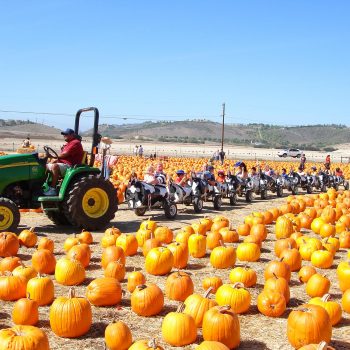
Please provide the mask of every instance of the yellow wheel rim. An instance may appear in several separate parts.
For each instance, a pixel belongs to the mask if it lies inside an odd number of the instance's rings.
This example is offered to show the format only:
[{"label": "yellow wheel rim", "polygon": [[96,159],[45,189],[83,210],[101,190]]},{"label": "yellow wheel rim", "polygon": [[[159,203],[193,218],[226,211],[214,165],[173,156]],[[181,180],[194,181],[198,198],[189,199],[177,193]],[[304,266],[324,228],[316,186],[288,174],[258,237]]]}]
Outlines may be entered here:
[{"label": "yellow wheel rim", "polygon": [[6,230],[13,224],[14,218],[13,212],[9,208],[4,206],[0,206],[0,231]]},{"label": "yellow wheel rim", "polygon": [[86,215],[92,218],[99,218],[105,214],[109,206],[109,199],[107,193],[103,189],[97,188],[92,188],[87,191],[84,196],[82,202],[82,208]]}]

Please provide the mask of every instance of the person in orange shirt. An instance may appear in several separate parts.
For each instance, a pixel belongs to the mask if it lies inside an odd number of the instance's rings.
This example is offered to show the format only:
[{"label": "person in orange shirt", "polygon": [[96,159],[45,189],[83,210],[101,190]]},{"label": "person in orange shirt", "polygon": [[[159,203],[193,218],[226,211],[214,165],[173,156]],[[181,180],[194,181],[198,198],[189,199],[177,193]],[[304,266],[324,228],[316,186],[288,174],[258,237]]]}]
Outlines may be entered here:
[{"label": "person in orange shirt", "polygon": [[217,182],[221,183],[225,182],[225,175],[223,170],[219,170],[218,173],[218,175],[216,179]]}]

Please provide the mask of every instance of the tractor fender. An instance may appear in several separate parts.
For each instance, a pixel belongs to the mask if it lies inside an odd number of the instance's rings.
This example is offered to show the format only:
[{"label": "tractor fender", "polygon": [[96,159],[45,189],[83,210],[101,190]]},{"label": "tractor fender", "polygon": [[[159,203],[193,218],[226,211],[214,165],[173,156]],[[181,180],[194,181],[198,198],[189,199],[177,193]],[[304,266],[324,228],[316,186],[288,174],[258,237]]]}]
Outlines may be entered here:
[{"label": "tractor fender", "polygon": [[67,189],[74,179],[78,178],[83,175],[85,176],[89,174],[96,175],[100,174],[100,169],[87,166],[84,166],[80,167],[73,167],[68,169],[63,180],[60,188],[59,197],[63,199],[65,195]]}]

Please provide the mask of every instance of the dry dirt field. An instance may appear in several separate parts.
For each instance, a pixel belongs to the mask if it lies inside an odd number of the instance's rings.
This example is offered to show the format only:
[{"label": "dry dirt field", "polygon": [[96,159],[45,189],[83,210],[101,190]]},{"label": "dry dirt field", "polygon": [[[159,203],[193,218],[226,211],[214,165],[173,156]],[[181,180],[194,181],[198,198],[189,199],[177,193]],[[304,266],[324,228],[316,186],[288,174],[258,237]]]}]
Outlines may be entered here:
[{"label": "dry dirt field", "polygon": [[[248,264],[258,273],[258,282],[256,286],[248,289],[252,295],[252,303],[248,313],[239,316],[241,331],[241,344],[239,349],[249,349],[254,350],[269,349],[273,350],[284,349],[292,349],[288,342],[286,334],[286,325],[288,314],[292,309],[309,300],[304,287],[298,280],[296,272],[292,273],[291,288],[291,300],[285,313],[279,318],[268,318],[259,313],[256,306],[256,299],[263,287],[263,271],[267,262],[274,259],[273,246],[275,240],[273,226],[269,226],[269,235],[263,246],[261,258],[258,262]],[[51,332],[48,317],[50,307],[41,307],[39,327],[43,328],[49,337],[50,345],[53,350],[93,349],[100,350],[104,349],[104,329],[112,320],[122,320],[127,323],[132,332],[134,340],[151,337],[156,337],[165,349],[181,349],[168,346],[162,340],[160,332],[162,319],[168,312],[176,309],[177,303],[165,299],[165,305],[161,314],[156,317],[146,318],[136,316],[130,309],[130,294],[126,289],[126,279],[121,284],[126,292],[122,299],[121,308],[113,307],[93,307],[93,324],[87,335],[77,339],[65,339],[57,337]],[[68,227],[55,227],[43,214],[29,213],[23,213],[20,229],[35,226],[39,236],[46,236],[52,238],[55,242],[55,251],[57,259],[63,255],[63,243],[65,239],[76,231]],[[277,200],[275,196],[270,196],[268,200],[264,201],[257,199],[250,205],[241,199],[234,209],[225,203],[220,213],[228,217],[234,228],[243,221],[244,217],[254,211],[261,211],[280,205],[286,201],[285,197]],[[211,275],[221,276],[224,283],[229,283],[229,269],[223,270],[215,270],[210,266],[208,253],[205,258],[199,259],[191,258],[185,271],[191,273],[195,286],[195,292],[203,293],[201,282],[204,277]],[[211,203],[207,203],[202,215],[194,215],[192,208],[180,207],[177,220],[172,222],[165,220],[163,212],[159,211],[152,212],[153,217],[161,225],[167,225],[173,229],[175,234],[183,226],[194,222],[205,215],[214,216],[219,213],[213,211]],[[99,243],[103,232],[94,232],[94,242],[92,246],[92,260],[90,265],[87,269],[87,278],[83,285],[76,287],[77,295],[84,296],[86,287],[94,278],[103,276],[100,261],[102,250]],[[117,227],[124,233],[135,233],[140,225],[141,219],[127,209],[124,203],[120,208],[111,224]],[[332,346],[338,350],[350,349],[350,315],[343,313],[343,320],[333,328]],[[13,303],[7,302],[0,302],[0,328],[12,326],[11,315]],[[324,270],[324,274],[331,279],[332,283],[330,293],[335,300],[339,301],[341,296],[336,277],[336,265],[330,269]],[[135,269],[144,271],[144,258],[140,252],[135,256],[127,258],[127,273]],[[22,247],[19,252],[19,257],[29,264],[34,249],[29,249]],[[147,281],[156,283],[164,290],[166,276],[158,277],[146,274]],[[69,288],[55,283],[55,297],[67,293]],[[335,265],[346,258],[346,250],[337,252],[335,259]],[[194,349],[197,345],[193,344],[182,348],[187,350]],[[197,344],[201,342],[201,332],[198,331]],[[243,265],[238,260],[236,266]]]},{"label": "dry dirt field", "polygon": [[[156,152],[158,156],[187,157],[201,157],[210,158],[216,150],[222,146],[215,144],[185,144],[159,143],[140,141],[113,140],[111,151],[112,154],[123,155],[131,155],[133,151],[134,146],[142,144],[144,151],[144,156],[148,156]],[[226,157],[230,159],[253,159],[264,160],[299,161],[291,157],[283,158],[278,157],[278,149],[258,148],[244,146],[224,145],[224,149],[226,153]],[[58,152],[64,143],[60,136],[55,135],[55,138],[39,139],[33,139],[32,144],[36,147],[39,152],[43,152],[43,146],[48,145]],[[337,145],[338,150],[331,153],[332,162],[342,162],[346,163],[350,162],[350,144]],[[15,151],[22,144],[22,139],[8,138],[4,137],[0,145],[0,151]],[[327,152],[304,151],[308,161],[324,162]],[[83,137],[83,145],[85,150],[91,151],[91,139]]]}]

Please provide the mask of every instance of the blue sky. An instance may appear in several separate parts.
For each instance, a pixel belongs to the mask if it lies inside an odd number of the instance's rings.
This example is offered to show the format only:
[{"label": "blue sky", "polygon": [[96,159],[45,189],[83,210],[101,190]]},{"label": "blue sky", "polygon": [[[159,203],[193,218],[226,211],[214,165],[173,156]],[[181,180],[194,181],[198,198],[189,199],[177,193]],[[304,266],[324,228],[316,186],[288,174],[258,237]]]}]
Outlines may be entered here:
[{"label": "blue sky", "polygon": [[[227,122],[260,122],[278,124],[293,124],[340,123],[350,125],[350,67],[350,2],[318,0],[272,1],[251,0],[241,1],[228,0],[218,1],[197,0],[155,1],[97,1],[81,0],[19,1],[1,1],[0,39],[1,47],[0,70],[0,110],[75,113],[80,107],[97,106],[102,116],[127,116],[130,123],[140,119],[165,119],[204,118],[220,121],[222,102],[226,103]],[[73,117],[65,116],[32,115],[0,112],[0,118],[31,119],[60,127],[73,126]],[[105,123],[123,123],[122,119],[101,119]],[[82,124],[85,128],[91,120],[86,119]]]}]

